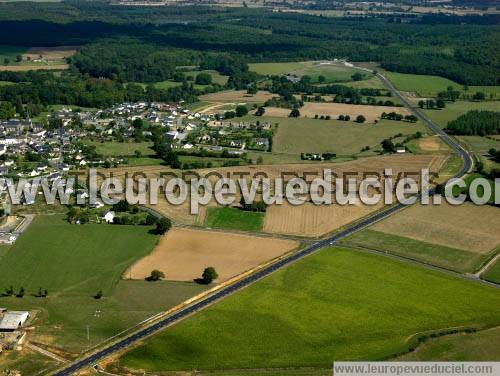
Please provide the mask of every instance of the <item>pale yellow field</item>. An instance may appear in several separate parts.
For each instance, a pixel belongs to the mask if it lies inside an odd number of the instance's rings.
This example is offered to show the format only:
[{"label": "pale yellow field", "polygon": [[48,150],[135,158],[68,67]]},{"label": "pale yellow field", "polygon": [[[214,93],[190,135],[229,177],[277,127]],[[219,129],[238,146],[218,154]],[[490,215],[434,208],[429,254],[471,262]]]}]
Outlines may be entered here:
[{"label": "pale yellow field", "polygon": [[53,60],[62,59],[72,56],[76,53],[76,47],[70,46],[61,46],[57,47],[33,47],[29,49],[24,55],[23,53],[23,59],[29,57],[32,59],[36,59],[42,56],[42,58],[49,61]]},{"label": "pale yellow field", "polygon": [[[216,173],[235,180],[242,175],[248,178],[255,176],[262,177],[265,173],[271,180],[281,176],[285,181],[295,176],[305,176],[308,181],[322,175],[324,169],[331,169],[333,173],[340,177],[347,173],[356,174],[358,179],[362,179],[365,173],[377,173],[381,175],[385,168],[391,168],[395,177],[402,173],[407,173],[418,181],[418,174],[421,168],[430,167],[431,171],[438,171],[445,157],[440,155],[418,155],[406,154],[381,156],[340,163],[299,164],[285,165],[242,166],[234,167],[205,169],[196,171],[201,177]],[[336,207],[314,207],[303,209],[294,208],[286,209],[270,207],[266,217],[264,230],[268,232],[312,236],[329,232],[365,215],[371,210],[361,207],[342,208]],[[202,205],[198,214],[191,214],[189,198],[180,205],[174,205],[168,202],[162,192],[159,196],[158,204],[147,204],[146,206],[166,216],[175,222],[185,224],[200,224],[204,222],[205,211]],[[128,167],[106,170],[102,171],[108,175],[111,171],[116,178],[123,179],[127,171],[130,176],[135,172],[143,172],[149,177],[159,177],[161,173],[172,171],[168,168],[161,166],[145,167]],[[298,213],[304,210],[305,215],[297,215],[297,223],[290,224],[290,228],[285,228],[281,223],[281,216],[289,216],[288,212]],[[345,215],[331,217],[330,221],[315,229],[315,224],[324,219],[332,210],[339,211]],[[208,206],[216,205],[213,197]],[[235,201],[239,202],[239,193]],[[257,201],[261,196],[257,195]],[[166,175],[167,180],[171,177]],[[299,229],[304,229],[302,233]],[[210,178],[214,181],[215,177]]]},{"label": "pale yellow field", "polygon": [[[403,107],[380,106],[364,105],[356,105],[340,103],[313,103],[309,102],[304,104],[299,110],[302,117],[314,118],[315,116],[330,115],[333,119],[337,119],[339,115],[349,115],[353,122],[359,114],[366,117],[366,122],[373,123],[377,118],[378,120],[383,112],[395,112],[404,115],[408,115],[409,111]],[[288,117],[290,113],[291,109],[272,107],[267,107],[264,116],[279,117]]]},{"label": "pale yellow field", "polygon": [[200,96],[200,101],[211,102],[234,103],[262,103],[278,95],[276,95],[266,91],[259,91],[253,95],[247,94],[246,90],[231,90],[227,91],[212,93]]},{"label": "pale yellow field", "polygon": [[188,281],[201,277],[203,270],[209,266],[214,267],[219,275],[218,283],[258,266],[296,248],[300,244],[295,241],[260,237],[211,231],[174,228],[165,235],[151,254],[138,261],[124,274],[124,278],[143,279],[150,275],[151,270],[158,269],[165,273],[167,280]]},{"label": "pale yellow field", "polygon": [[21,72],[19,71],[41,70],[64,70],[68,69],[69,65],[67,64],[57,64],[53,65],[14,65],[0,66],[0,71],[16,71]]},{"label": "pale yellow field", "polygon": [[433,152],[438,152],[442,151],[444,152],[449,150],[447,146],[441,141],[439,137],[433,136],[429,136],[423,138],[418,141],[418,145],[422,151]]},{"label": "pale yellow field", "polygon": [[309,237],[318,237],[338,229],[379,209],[383,206],[383,203],[373,206],[364,205],[360,204],[356,205],[323,205],[319,206],[311,203],[307,203],[299,206],[293,206],[289,204],[277,205],[269,207],[266,213],[263,230],[266,232]]},{"label": "pale yellow field", "polygon": [[416,205],[374,225],[373,229],[383,232],[411,238],[422,241],[479,253],[487,253],[500,245],[500,210],[492,206],[478,206],[468,202],[461,205],[455,206],[445,203],[438,205]]}]

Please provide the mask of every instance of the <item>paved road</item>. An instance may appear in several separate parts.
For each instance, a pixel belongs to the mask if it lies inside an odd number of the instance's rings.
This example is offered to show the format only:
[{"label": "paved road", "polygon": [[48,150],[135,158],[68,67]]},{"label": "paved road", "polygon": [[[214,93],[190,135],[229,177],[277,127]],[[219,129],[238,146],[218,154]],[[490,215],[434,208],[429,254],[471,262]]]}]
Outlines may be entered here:
[{"label": "paved road", "polygon": [[405,205],[398,203],[365,219],[330,237],[319,241],[261,270],[230,285],[197,302],[170,315],[146,328],[140,330],[84,358],[73,363],[67,367],[55,373],[56,376],[64,376],[71,375],[81,369],[92,365],[118,351],[122,350],[164,328],[183,319],[192,314],[237,291],[242,289],[280,269],[333,243],[347,236],[389,216],[405,207]]},{"label": "paved road", "polygon": [[[187,317],[192,314],[209,306],[215,302],[237,291],[242,289],[284,267],[289,265],[323,248],[333,244],[337,241],[371,225],[385,218],[406,207],[404,204],[399,203],[372,215],[327,238],[318,241],[297,252],[266,267],[257,272],[238,281],[162,319],[120,340],[77,361],[55,373],[56,376],[64,376],[71,375],[79,370],[92,365],[116,352],[127,348],[139,341]],[[420,119],[461,157],[464,162],[462,168],[456,177],[461,177],[472,169],[473,162],[468,152],[457,143],[423,113],[411,105],[406,98],[401,95],[386,78],[379,74],[378,76],[387,88],[397,97]]]},{"label": "paved road", "polygon": [[447,134],[437,125],[422,111],[413,106],[383,75],[377,74],[378,77],[390,92],[396,97],[402,101],[404,105],[414,113],[422,122],[442,139],[463,161],[462,169],[457,173],[456,177],[461,177],[472,170],[473,164],[473,160],[468,151],[458,144],[456,140]]}]

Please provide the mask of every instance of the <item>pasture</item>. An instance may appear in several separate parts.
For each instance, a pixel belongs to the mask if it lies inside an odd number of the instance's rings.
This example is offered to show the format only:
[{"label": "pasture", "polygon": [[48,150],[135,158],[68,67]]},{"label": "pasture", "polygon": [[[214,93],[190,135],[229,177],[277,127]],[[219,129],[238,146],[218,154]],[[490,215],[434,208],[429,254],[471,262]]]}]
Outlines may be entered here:
[{"label": "pasture", "polygon": [[192,281],[196,278],[200,278],[203,271],[206,267],[213,266],[219,275],[218,282],[224,281],[294,249],[298,246],[297,242],[289,240],[283,240],[220,232],[190,229],[174,228],[163,237],[152,253],[141,259],[131,266],[123,276],[134,279],[143,279],[149,276],[152,270],[157,269],[164,272],[167,280],[184,281]]},{"label": "pasture", "polygon": [[486,280],[500,284],[500,261],[496,261],[486,272],[486,273],[481,276],[481,278]]},{"label": "pasture", "polygon": [[[325,116],[329,115],[333,119],[337,119],[339,115],[349,115],[353,123],[358,115],[363,115],[366,119],[366,123],[373,123],[380,117],[383,112],[395,112],[404,115],[410,114],[406,108],[402,107],[383,106],[363,105],[358,105],[339,103],[306,102],[299,110],[301,117],[311,118],[315,118],[316,115],[320,116],[324,115]],[[291,110],[286,108],[270,107],[266,107],[266,111],[263,116],[278,117],[288,117]]]},{"label": "pasture", "polygon": [[[314,61],[306,61],[304,62],[290,62],[268,63],[259,63],[249,64],[249,70],[257,73],[270,76],[275,75],[294,75],[300,77],[307,75],[311,78],[312,83],[318,83],[319,76],[323,76],[325,80],[322,83],[346,82],[353,81],[351,77],[353,74],[361,71],[346,66],[341,63]],[[366,78],[370,78],[374,76],[366,72],[361,72]]]},{"label": "pasture", "polygon": [[385,139],[400,133],[407,135],[413,134],[419,131],[425,134],[426,128],[420,123],[413,123],[383,120],[375,124],[360,124],[353,122],[347,122],[335,120],[324,120],[300,118],[268,118],[273,123],[279,123],[278,129],[273,141],[273,152],[279,153],[298,154],[305,152],[332,152],[338,155],[358,155],[363,147],[370,146],[370,150],[362,155],[370,155],[381,149],[380,143]]},{"label": "pasture", "polygon": [[152,142],[142,142],[138,143],[132,142],[105,142],[83,141],[88,145],[96,147],[96,152],[104,156],[111,156],[115,157],[120,156],[134,156],[137,150],[142,155],[146,156],[154,154],[153,150],[151,149],[152,145]]},{"label": "pasture", "polygon": [[424,110],[427,116],[428,116],[441,127],[445,128],[450,121],[454,120],[460,116],[471,110],[478,110],[499,111],[500,107],[500,101],[475,102],[461,101],[457,101],[452,103],[448,103],[444,109],[440,110]]},{"label": "pasture", "polygon": [[487,154],[490,148],[496,149],[500,149],[500,140],[496,139],[478,136],[459,136],[459,139],[463,141],[467,145],[467,149],[475,153],[483,154]]},{"label": "pasture", "polygon": [[4,287],[12,284],[15,288],[24,287],[28,293],[35,293],[39,287],[46,288],[51,292],[65,295],[82,294],[90,296],[101,290],[106,294],[110,293],[129,264],[150,252],[159,237],[148,233],[149,228],[145,226],[119,226],[92,224],[84,225],[70,225],[63,216],[55,215],[53,216],[37,216],[31,225],[0,260],[0,273]]},{"label": "pasture", "polygon": [[[175,305],[205,289],[205,287],[191,283],[168,282],[152,283],[137,281],[122,281],[121,277],[128,266],[151,251],[159,237],[149,234],[147,226],[124,226],[99,224],[71,225],[60,215],[39,215],[13,246],[0,248],[0,259],[1,291],[12,285],[16,292],[23,286],[27,292],[23,298],[11,297],[0,297],[0,305],[11,309],[39,311],[35,322],[36,330],[32,335],[31,340],[72,352],[79,352],[89,345],[93,345],[159,312]],[[47,298],[34,297],[39,288],[47,289],[49,294]],[[94,295],[101,289],[103,293],[103,299],[94,299]],[[90,341],[86,336],[86,325],[90,325]]]},{"label": "pasture", "polygon": [[207,212],[205,225],[210,228],[218,228],[236,230],[257,232],[262,229],[265,213],[243,211],[237,208],[224,207],[226,208],[207,208]]},{"label": "pasture", "polygon": [[427,241],[416,240],[406,237],[386,233],[370,229],[366,229],[356,233],[341,241],[342,244],[350,245],[388,252],[400,256],[412,259],[463,273],[475,271],[487,257],[487,255],[432,243]]},{"label": "pasture", "polygon": [[458,90],[467,95],[472,95],[479,91],[485,93],[488,99],[492,94],[494,99],[500,99],[500,86],[469,86],[466,91],[463,85],[457,83],[446,78],[438,76],[409,74],[386,71],[380,72],[398,89],[402,91],[415,93],[417,96],[424,97],[435,97],[440,91],[446,91],[448,87],[452,87],[454,90]]},{"label": "pasture", "polygon": [[415,343],[410,339],[418,333],[452,327],[490,327],[500,324],[500,294],[496,289],[376,255],[330,247],[302,260],[256,283],[153,337],[121,358],[118,364],[131,368],[154,372],[173,370],[193,370],[295,367],[329,367],[333,360],[372,360],[383,359],[404,351]]},{"label": "pasture", "polygon": [[500,212],[494,206],[478,206],[467,202],[461,205],[453,206],[444,202],[440,205],[415,205],[394,215],[387,219],[372,226],[373,229],[384,233],[406,237],[417,240],[447,247],[451,247],[485,255],[500,245]]},{"label": "pasture", "polygon": [[459,334],[432,339],[419,346],[414,352],[407,354],[396,359],[402,361],[444,361],[448,360],[469,361],[497,361],[500,357],[500,346],[497,345],[500,343],[500,327],[496,327],[469,334]]}]

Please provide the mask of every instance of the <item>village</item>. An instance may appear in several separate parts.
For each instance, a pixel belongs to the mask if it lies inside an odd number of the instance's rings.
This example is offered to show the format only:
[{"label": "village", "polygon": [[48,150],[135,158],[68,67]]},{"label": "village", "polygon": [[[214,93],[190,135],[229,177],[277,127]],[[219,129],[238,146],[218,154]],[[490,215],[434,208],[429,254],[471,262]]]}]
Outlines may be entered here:
[{"label": "village", "polygon": [[43,122],[36,122],[29,119],[13,119],[0,122],[0,176],[14,178],[44,176],[55,179],[68,170],[89,167],[114,167],[128,162],[122,157],[97,154],[89,144],[112,142],[122,143],[151,141],[153,128],[160,128],[173,149],[189,154],[198,155],[201,150],[224,153],[231,155],[242,155],[248,150],[268,151],[270,149],[273,126],[268,122],[254,122],[225,119],[224,114],[204,114],[191,111],[178,104],[136,102],[138,103],[124,103],[102,110],[88,111],[63,107],[59,110],[48,114]]}]

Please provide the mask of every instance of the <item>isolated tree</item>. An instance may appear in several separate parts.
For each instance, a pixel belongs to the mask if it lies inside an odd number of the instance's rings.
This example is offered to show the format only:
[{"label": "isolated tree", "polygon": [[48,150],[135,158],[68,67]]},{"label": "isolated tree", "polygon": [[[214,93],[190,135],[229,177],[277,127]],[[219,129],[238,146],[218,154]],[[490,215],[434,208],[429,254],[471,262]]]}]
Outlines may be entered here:
[{"label": "isolated tree", "polygon": [[162,218],[156,222],[156,232],[159,234],[164,234],[169,231],[171,227],[171,223],[170,219],[166,218]]},{"label": "isolated tree", "polygon": [[195,79],[195,83],[199,85],[210,85],[212,82],[212,75],[206,72],[202,72],[198,74]]},{"label": "isolated tree", "polygon": [[392,153],[395,152],[395,146],[393,142],[389,139],[384,139],[381,144],[384,151],[384,152],[388,153]]},{"label": "isolated tree", "polygon": [[425,101],[424,100],[420,100],[418,103],[419,107],[422,109],[423,109],[425,105]]},{"label": "isolated tree", "polygon": [[256,116],[263,116],[265,112],[265,107],[259,106],[261,107],[258,107],[255,113]]},{"label": "isolated tree", "polygon": [[149,281],[158,281],[165,278],[165,274],[162,271],[158,270],[154,269],[156,270],[152,270],[150,276],[146,279]]},{"label": "isolated tree", "polygon": [[356,119],[356,122],[359,123],[363,123],[367,120],[366,119],[363,115],[358,115]]},{"label": "isolated tree", "polygon": [[202,279],[204,283],[209,284],[213,282],[213,280],[214,280],[218,278],[218,274],[215,269],[214,267],[206,267],[202,274]]},{"label": "isolated tree", "polygon": [[289,117],[295,117],[293,118],[300,117],[300,112],[298,108],[293,108],[289,115]]},{"label": "isolated tree", "polygon": [[325,76],[321,75],[319,75],[318,78],[318,83],[322,84],[322,82],[323,84],[326,80]]},{"label": "isolated tree", "polygon": [[473,95],[472,99],[474,100],[481,101],[485,99],[485,94],[482,92],[477,92]]},{"label": "isolated tree", "polygon": [[248,110],[246,106],[242,105],[238,105],[235,110],[235,113],[237,117],[241,117],[244,116],[248,114]]},{"label": "isolated tree", "polygon": [[23,298],[25,294],[25,290],[22,286],[16,296],[19,298]]},{"label": "isolated tree", "polygon": [[17,55],[16,58],[16,62],[21,62],[22,60],[22,55]]},{"label": "isolated tree", "polygon": [[357,73],[354,73],[351,77],[353,81],[359,81],[363,80],[364,76],[359,72],[355,72]]},{"label": "isolated tree", "polygon": [[350,115],[345,115],[344,120],[346,121],[350,121]]},{"label": "isolated tree", "polygon": [[96,299],[101,299],[103,297],[103,293],[102,290],[99,290],[95,296],[93,297]]}]

